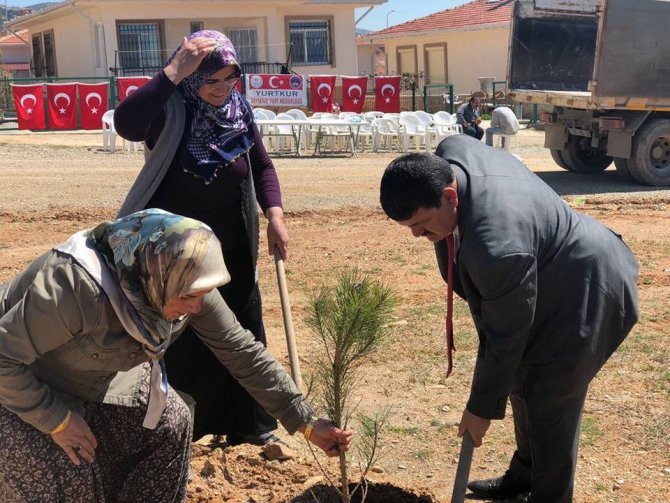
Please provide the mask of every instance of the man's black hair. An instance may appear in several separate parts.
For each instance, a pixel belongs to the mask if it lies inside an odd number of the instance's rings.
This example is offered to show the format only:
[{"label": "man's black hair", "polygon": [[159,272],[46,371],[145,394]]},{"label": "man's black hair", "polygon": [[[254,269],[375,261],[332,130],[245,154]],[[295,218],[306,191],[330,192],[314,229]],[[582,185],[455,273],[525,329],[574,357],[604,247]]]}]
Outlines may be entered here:
[{"label": "man's black hair", "polygon": [[443,189],[454,181],[453,171],[449,163],[441,157],[431,154],[410,153],[393,160],[386,169],[381,181],[380,192],[380,203],[387,216],[396,221],[409,220],[419,208],[436,208],[440,206]]}]

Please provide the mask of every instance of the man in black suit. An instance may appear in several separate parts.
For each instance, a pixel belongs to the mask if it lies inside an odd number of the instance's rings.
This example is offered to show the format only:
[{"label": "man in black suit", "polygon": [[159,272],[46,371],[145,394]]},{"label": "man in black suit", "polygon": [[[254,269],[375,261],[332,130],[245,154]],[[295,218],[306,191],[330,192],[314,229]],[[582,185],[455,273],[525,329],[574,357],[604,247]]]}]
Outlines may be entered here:
[{"label": "man in black suit", "polygon": [[407,154],[391,162],[381,180],[381,205],[388,216],[409,228],[415,237],[425,237],[434,243],[441,274],[447,282],[449,257],[445,242],[449,235],[456,236],[452,289],[468,303],[480,342],[470,395],[459,428],[459,436],[467,430],[479,447],[492,419],[503,419],[508,396],[512,406],[517,447],[507,472],[500,478],[471,482],[468,487],[475,493],[496,500],[530,492],[530,501],[545,503],[571,502],[572,498],[581,415],[589,383],[636,323],[639,316],[636,281],[639,269],[634,256],[619,235],[589,217],[573,210],[549,187],[506,151],[489,147],[464,135],[454,135],[441,142],[435,155]]}]

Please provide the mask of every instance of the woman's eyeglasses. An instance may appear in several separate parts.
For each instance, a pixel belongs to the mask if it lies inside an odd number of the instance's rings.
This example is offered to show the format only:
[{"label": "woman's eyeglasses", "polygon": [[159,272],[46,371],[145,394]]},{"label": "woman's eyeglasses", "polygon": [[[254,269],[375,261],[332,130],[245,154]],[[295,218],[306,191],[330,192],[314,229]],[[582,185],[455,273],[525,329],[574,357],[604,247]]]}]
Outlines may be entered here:
[{"label": "woman's eyeglasses", "polygon": [[220,87],[231,88],[235,86],[241,77],[240,73],[236,73],[224,79],[208,79],[204,80],[203,85],[211,87]]}]

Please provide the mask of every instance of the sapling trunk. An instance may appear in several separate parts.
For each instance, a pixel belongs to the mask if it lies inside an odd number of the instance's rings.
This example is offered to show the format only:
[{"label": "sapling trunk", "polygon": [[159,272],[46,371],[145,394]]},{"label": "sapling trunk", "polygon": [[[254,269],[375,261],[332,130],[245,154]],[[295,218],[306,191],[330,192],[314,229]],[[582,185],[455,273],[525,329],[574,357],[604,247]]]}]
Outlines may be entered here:
[{"label": "sapling trunk", "polygon": [[[309,314],[307,322],[324,346],[325,356],[316,362],[315,389],[321,393],[318,399],[334,423],[341,428],[346,428],[352,413],[348,403],[350,395],[355,386],[358,369],[366,357],[378,347],[384,335],[386,324],[396,302],[396,297],[388,287],[354,270],[340,274],[338,284],[335,288],[324,287],[312,298],[308,307]],[[348,503],[360,484],[350,494],[346,452],[341,452],[339,456],[340,477],[341,487],[338,492],[343,502]],[[377,455],[378,427],[381,423],[376,423],[374,430],[374,447],[369,451],[371,456],[366,463],[363,478]]]}]

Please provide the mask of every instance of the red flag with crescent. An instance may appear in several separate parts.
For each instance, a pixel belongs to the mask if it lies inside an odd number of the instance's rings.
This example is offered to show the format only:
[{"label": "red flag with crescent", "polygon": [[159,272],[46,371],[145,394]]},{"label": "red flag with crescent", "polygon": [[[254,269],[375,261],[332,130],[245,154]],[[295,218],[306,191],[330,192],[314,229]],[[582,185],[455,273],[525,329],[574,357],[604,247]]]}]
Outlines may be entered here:
[{"label": "red flag with crescent", "polygon": [[333,94],[335,87],[336,75],[310,75],[309,77],[311,86],[312,106],[313,112],[326,112],[330,113],[332,109],[333,99]]},{"label": "red flag with crescent", "polygon": [[108,95],[109,83],[107,82],[93,84],[77,83],[78,89],[81,124],[81,128],[87,130],[102,129],[102,116],[108,109]]},{"label": "red flag with crescent", "polygon": [[49,125],[50,129],[76,129],[76,83],[52,84],[48,83],[46,84],[49,121]]},{"label": "red flag with crescent", "polygon": [[355,77],[342,76],[343,102],[343,111],[359,113],[362,113],[367,89],[367,76]]},{"label": "red flag with crescent", "polygon": [[18,121],[19,129],[38,130],[45,129],[46,123],[44,108],[43,88],[43,84],[32,84],[30,85],[12,85],[13,98]]},{"label": "red flag with crescent", "polygon": [[375,110],[386,113],[400,113],[400,76],[375,76]]},{"label": "red flag with crescent", "polygon": [[130,94],[150,80],[150,77],[146,76],[137,76],[133,77],[117,77],[118,87],[118,101],[120,102],[124,100]]}]

